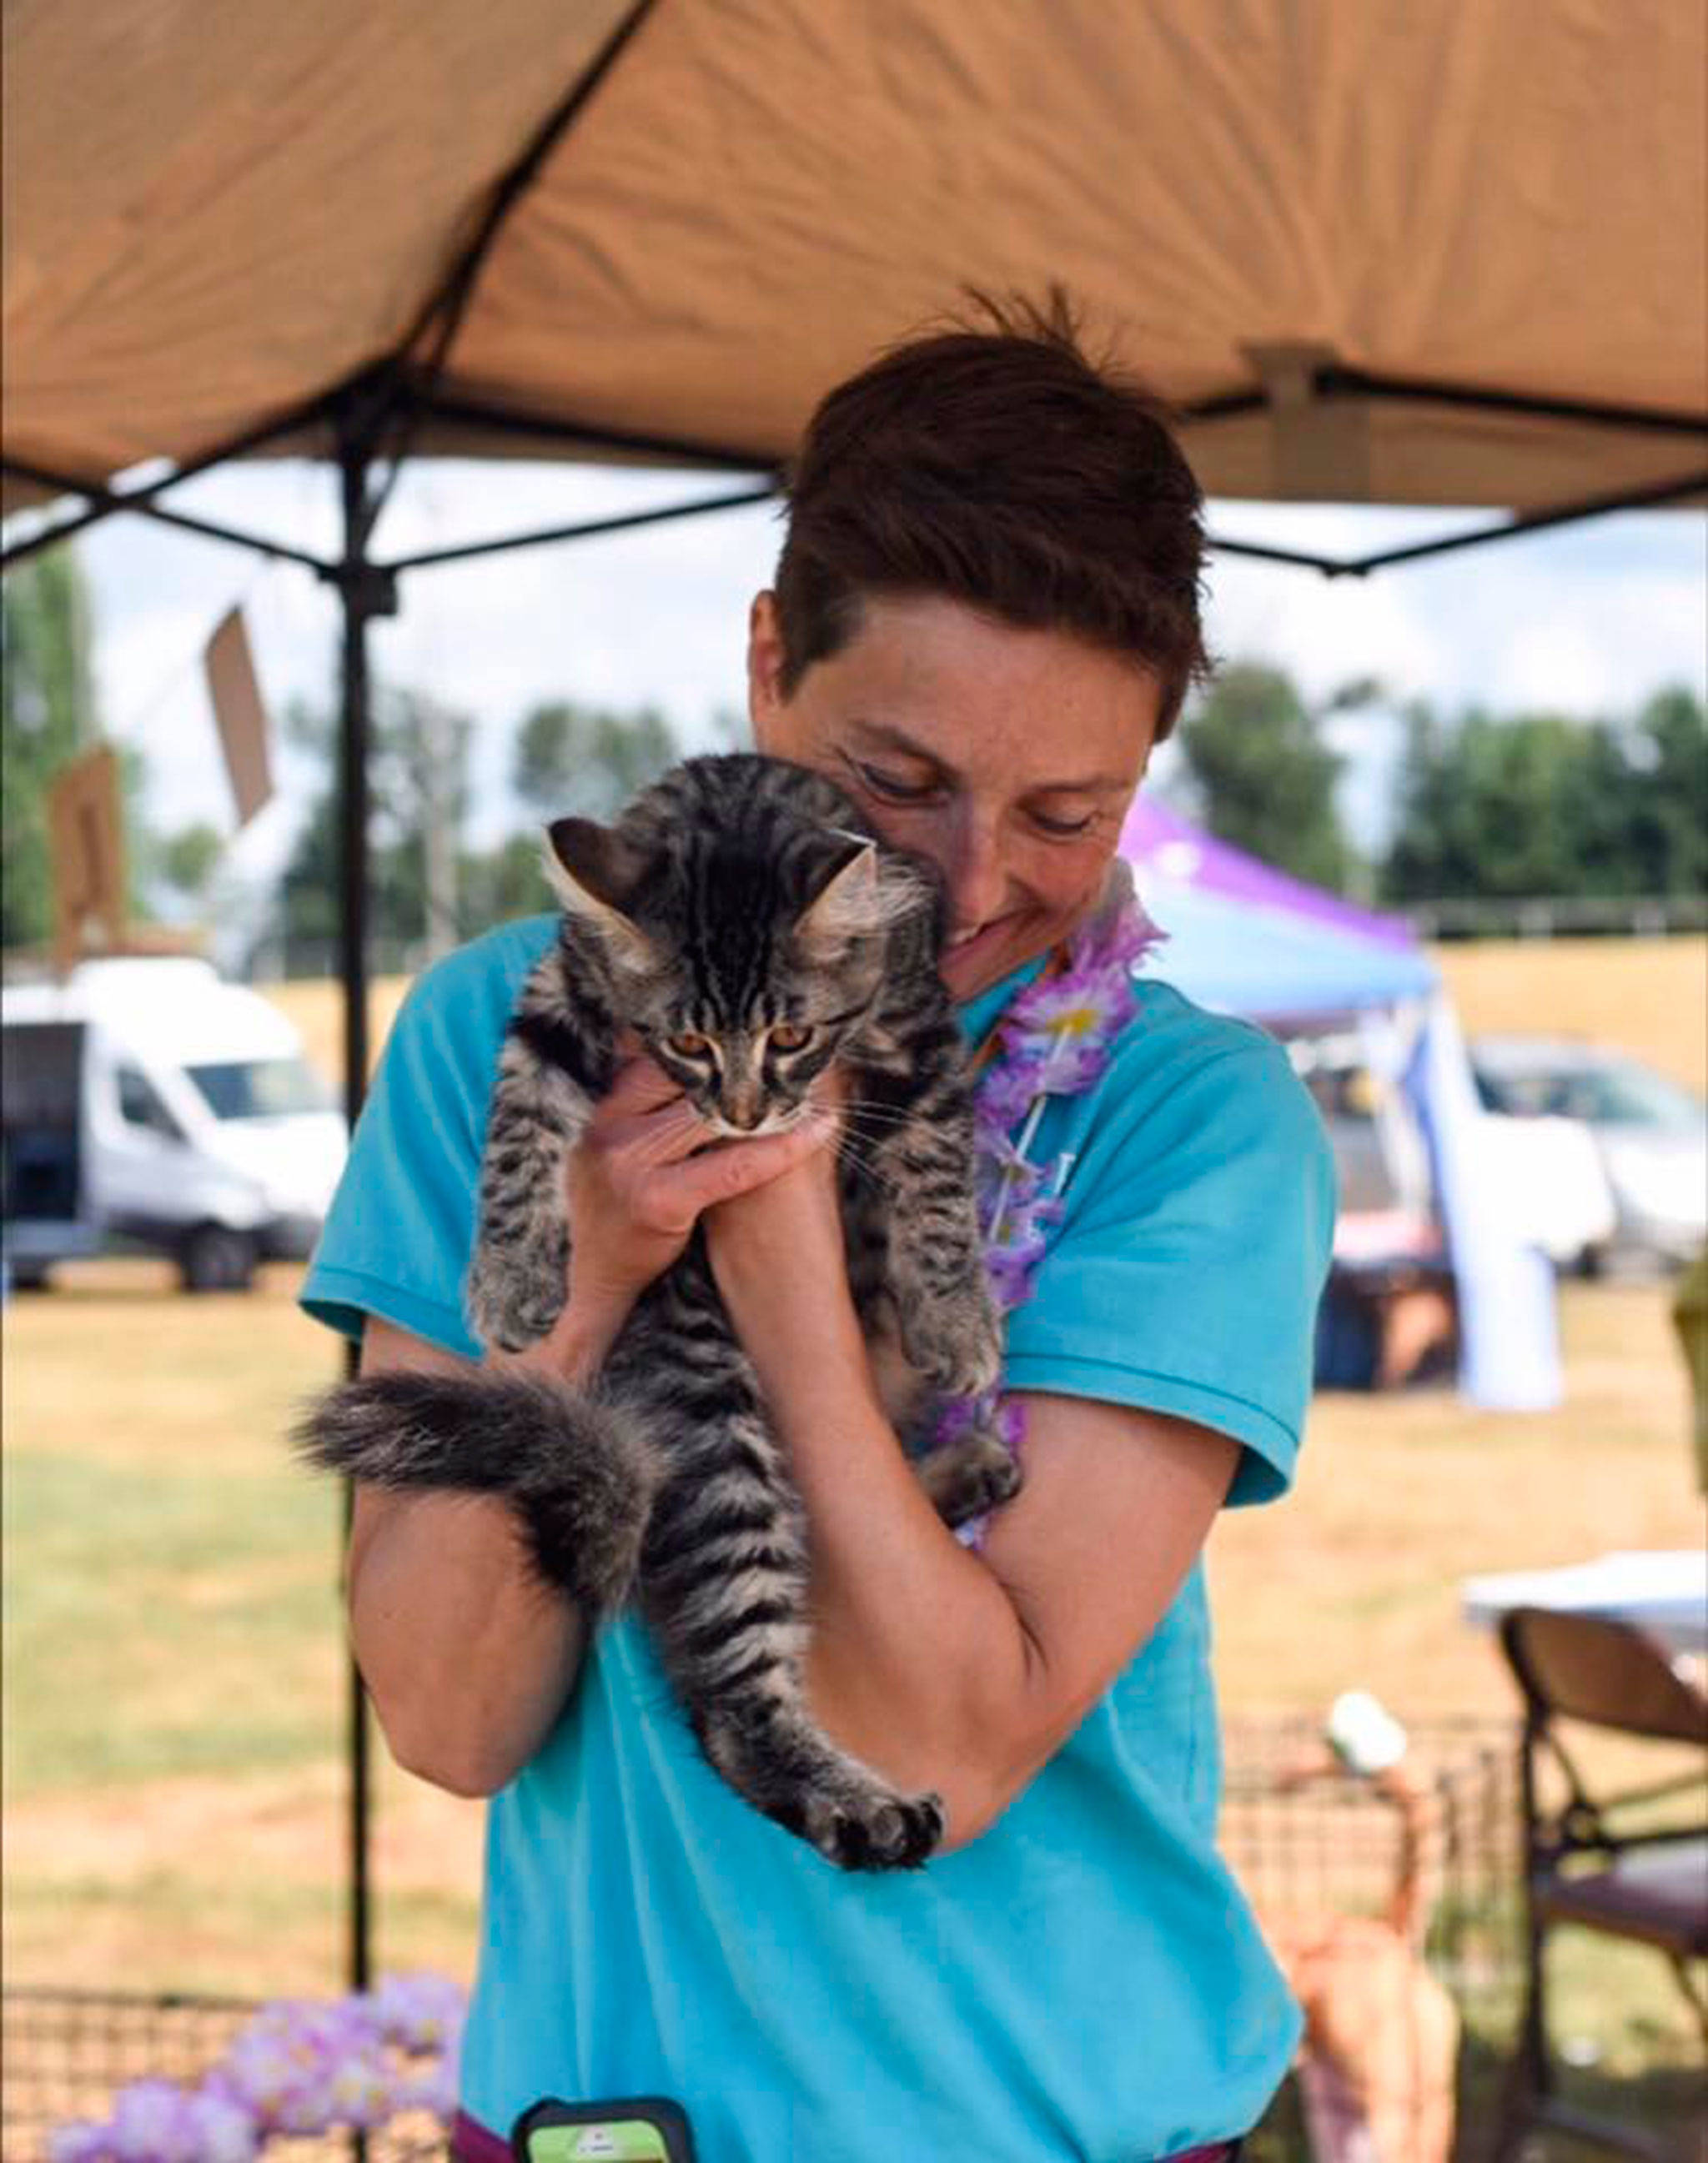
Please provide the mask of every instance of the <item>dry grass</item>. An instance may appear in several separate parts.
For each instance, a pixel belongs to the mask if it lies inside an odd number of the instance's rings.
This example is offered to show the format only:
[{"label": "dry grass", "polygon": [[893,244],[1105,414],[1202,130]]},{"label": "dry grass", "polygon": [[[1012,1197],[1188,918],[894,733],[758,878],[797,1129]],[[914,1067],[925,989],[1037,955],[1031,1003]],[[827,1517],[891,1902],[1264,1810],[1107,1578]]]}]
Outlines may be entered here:
[{"label": "dry grass", "polygon": [[[334,1348],[293,1310],[294,1272],[273,1270],[255,1296],[184,1300],[163,1268],[86,1265],[48,1296],[17,1300],[7,1316],[8,1939],[13,1978],[245,1988],[327,1987],[341,1967],[343,1668],[337,1598],[335,1500],[287,1463],[280,1438],[301,1393],[336,1373]],[[1571,1396],[1559,1412],[1517,1419],[1477,1414],[1444,1393],[1320,1400],[1296,1497],[1285,1507],[1230,1515],[1212,1542],[1220,1679],[1229,1709],[1320,1708],[1344,1687],[1369,1687],[1403,1713],[1504,1711],[1511,1701],[1491,1645],[1459,1619],[1457,1584],[1467,1572],[1570,1560],[1612,1547],[1684,1545],[1700,1534],[1685,1449],[1684,1391],[1658,1286],[1571,1286],[1564,1303]],[[378,1814],[382,1956],[468,1967],[478,1872],[479,1811],[388,1772]]]},{"label": "dry grass", "polygon": [[1443,944],[1433,949],[1468,1035],[1483,1032],[1564,1033],[1618,1046],[1699,1092],[1708,1090],[1708,940],[1682,936],[1670,939],[1520,940]]},{"label": "dry grass", "polygon": [[1514,1703],[1489,1641],[1459,1622],[1458,1583],[1466,1575],[1568,1563],[1613,1549],[1694,1547],[1702,1537],[1702,1513],[1690,1487],[1686,1379],[1658,1285],[1564,1286],[1561,1313],[1569,1367],[1567,1401],[1552,1413],[1488,1414],[1436,1390],[1378,1398],[1330,1393],[1315,1404],[1295,1496],[1286,1507],[1226,1514],[1212,1538],[1210,1565],[1218,1617],[1218,1670],[1229,1705],[1260,1705],[1277,1692],[1293,1704],[1327,1703],[1343,1688],[1365,1686],[1412,1713],[1504,1712]]}]

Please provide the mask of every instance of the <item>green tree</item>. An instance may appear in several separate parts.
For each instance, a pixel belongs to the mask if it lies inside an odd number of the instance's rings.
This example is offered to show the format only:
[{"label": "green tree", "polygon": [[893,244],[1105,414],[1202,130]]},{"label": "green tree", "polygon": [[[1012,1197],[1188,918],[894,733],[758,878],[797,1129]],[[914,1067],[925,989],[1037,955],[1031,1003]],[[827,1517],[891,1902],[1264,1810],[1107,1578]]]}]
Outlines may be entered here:
[{"label": "green tree", "polygon": [[39,943],[51,931],[53,908],[47,809],[48,790],[56,772],[98,737],[91,660],[91,620],[86,586],[74,552],[67,547],[47,550],[8,576],[0,594],[0,944],[8,946]]},{"label": "green tree", "polygon": [[1396,822],[1383,876],[1386,894],[1399,903],[1436,898],[1622,897],[1700,893],[1708,868],[1708,724],[1700,702],[1687,690],[1658,693],[1633,720],[1585,721],[1548,713],[1499,717],[1475,708],[1449,724],[1422,705],[1411,711],[1398,782]]},{"label": "green tree", "polygon": [[1344,761],[1324,740],[1323,723],[1328,714],[1369,701],[1379,689],[1372,682],[1350,685],[1318,710],[1307,705],[1291,678],[1278,668],[1241,662],[1223,669],[1182,718],[1179,739],[1197,815],[1212,832],[1276,867],[1315,883],[1344,891],[1354,868],[1354,858],[1340,820],[1335,789]]},{"label": "green tree", "polygon": [[663,714],[649,705],[628,713],[560,700],[536,707],[525,716],[517,733],[511,772],[512,788],[523,804],[543,820],[571,813],[601,820],[611,818],[633,795],[682,756],[673,731]]},{"label": "green tree", "polygon": [[1636,772],[1632,791],[1631,847],[1639,881],[1634,891],[1664,895],[1701,895],[1708,888],[1708,708],[1687,688],[1670,686],[1655,694],[1640,711],[1633,729],[1632,756]]},{"label": "green tree", "polygon": [[513,835],[489,852],[465,854],[462,861],[459,882],[459,928],[464,936],[474,936],[495,924],[553,907],[553,897],[543,867],[542,834],[532,830]]}]

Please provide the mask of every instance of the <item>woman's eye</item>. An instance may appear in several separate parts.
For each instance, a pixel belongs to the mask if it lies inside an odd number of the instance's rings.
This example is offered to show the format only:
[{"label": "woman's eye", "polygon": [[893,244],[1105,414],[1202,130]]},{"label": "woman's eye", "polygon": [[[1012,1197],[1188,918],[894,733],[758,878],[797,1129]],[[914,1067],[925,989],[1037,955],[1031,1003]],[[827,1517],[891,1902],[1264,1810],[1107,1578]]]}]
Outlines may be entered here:
[{"label": "woman's eye", "polygon": [[774,1050],[783,1052],[790,1052],[803,1049],[810,1040],[813,1032],[810,1028],[797,1024],[778,1024],[769,1030],[769,1042]]},{"label": "woman's eye", "polygon": [[1054,837],[1069,838],[1083,835],[1088,831],[1095,822],[1096,813],[1089,812],[1076,819],[1062,819],[1035,810],[1031,814],[1034,825],[1041,831]]},{"label": "woman's eye", "polygon": [[690,1030],[670,1035],[667,1040],[670,1049],[680,1056],[690,1059],[703,1059],[710,1054],[712,1048],[710,1040],[703,1034]]},{"label": "woman's eye", "polygon": [[854,762],[854,769],[864,786],[873,794],[893,802],[921,801],[933,792],[931,783],[915,782],[858,762]]}]

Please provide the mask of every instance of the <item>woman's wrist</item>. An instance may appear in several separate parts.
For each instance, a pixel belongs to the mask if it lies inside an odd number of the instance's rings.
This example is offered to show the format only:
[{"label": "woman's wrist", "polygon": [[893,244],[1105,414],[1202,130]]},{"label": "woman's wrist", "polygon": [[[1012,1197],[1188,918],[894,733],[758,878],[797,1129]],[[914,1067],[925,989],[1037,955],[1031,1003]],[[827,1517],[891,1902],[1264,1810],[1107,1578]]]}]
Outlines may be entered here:
[{"label": "woman's wrist", "polygon": [[496,1371],[530,1373],[572,1386],[585,1387],[596,1380],[627,1318],[634,1301],[616,1295],[600,1294],[568,1301],[548,1334],[517,1353],[490,1348],[484,1364]]}]

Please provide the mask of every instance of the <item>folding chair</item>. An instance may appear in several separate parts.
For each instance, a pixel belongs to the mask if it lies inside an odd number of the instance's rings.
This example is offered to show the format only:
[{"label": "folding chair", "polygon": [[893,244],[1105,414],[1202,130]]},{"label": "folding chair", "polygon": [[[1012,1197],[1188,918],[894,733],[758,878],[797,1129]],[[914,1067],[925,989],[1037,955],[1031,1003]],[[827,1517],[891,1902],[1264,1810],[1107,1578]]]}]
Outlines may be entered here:
[{"label": "folding chair", "polygon": [[[1527,1999],[1495,2151],[1496,2163],[1508,2163],[1529,2129],[1548,2125],[1624,2154],[1659,2159],[1663,2152],[1643,2136],[1564,2104],[1559,2098],[1545,2023],[1544,1955],[1549,1932],[1565,1923],[1649,1944],[1669,1956],[1708,2038],[1708,1999],[1694,1986],[1688,1963],[1708,1956],[1708,1764],[1640,1788],[1593,1797],[1558,1733],[1563,1720],[1661,1743],[1708,1745],[1708,1696],[1674,1669],[1661,1644],[1632,1625],[1609,1619],[1518,1607],[1502,1616],[1501,1642],[1525,1699],[1522,1774],[1525,1883],[1528,1911]],[[1697,1797],[1694,1812],[1684,1820],[1674,1808],[1660,1825],[1620,1830],[1632,1805],[1651,1805],[1689,1789]],[[1542,1794],[1545,1760],[1564,1780],[1565,1801],[1556,1805]]]}]

